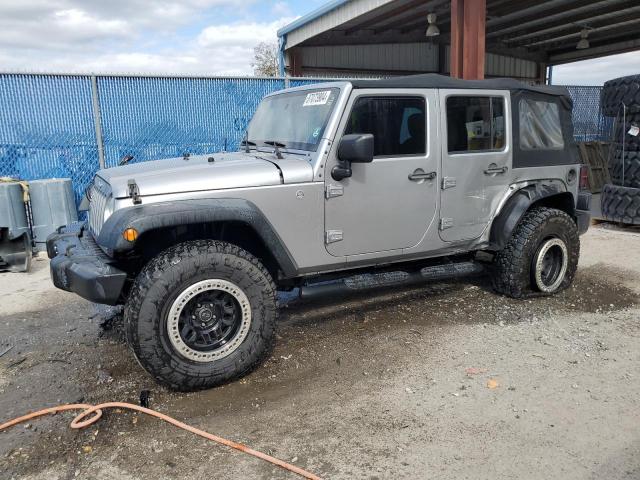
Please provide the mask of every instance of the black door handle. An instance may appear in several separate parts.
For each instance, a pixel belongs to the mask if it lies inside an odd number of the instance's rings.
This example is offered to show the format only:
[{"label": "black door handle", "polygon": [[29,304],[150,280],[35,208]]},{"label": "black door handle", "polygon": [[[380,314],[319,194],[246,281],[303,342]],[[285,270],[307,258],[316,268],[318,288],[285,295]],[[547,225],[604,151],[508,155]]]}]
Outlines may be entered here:
[{"label": "black door handle", "polygon": [[423,170],[419,168],[420,169],[416,169],[413,173],[409,174],[408,179],[412,181],[418,181],[431,180],[435,178],[436,176],[436,172],[430,172],[428,173]]}]

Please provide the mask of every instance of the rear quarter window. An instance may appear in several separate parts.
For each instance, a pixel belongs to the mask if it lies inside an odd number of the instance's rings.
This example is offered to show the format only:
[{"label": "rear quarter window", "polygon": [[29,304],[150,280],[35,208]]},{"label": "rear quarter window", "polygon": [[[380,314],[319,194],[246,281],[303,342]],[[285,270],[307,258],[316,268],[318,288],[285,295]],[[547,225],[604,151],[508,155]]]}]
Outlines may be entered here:
[{"label": "rear quarter window", "polygon": [[564,148],[564,142],[562,132],[559,109],[557,103],[541,100],[525,99],[521,99],[519,103],[519,141],[521,150],[559,150]]}]

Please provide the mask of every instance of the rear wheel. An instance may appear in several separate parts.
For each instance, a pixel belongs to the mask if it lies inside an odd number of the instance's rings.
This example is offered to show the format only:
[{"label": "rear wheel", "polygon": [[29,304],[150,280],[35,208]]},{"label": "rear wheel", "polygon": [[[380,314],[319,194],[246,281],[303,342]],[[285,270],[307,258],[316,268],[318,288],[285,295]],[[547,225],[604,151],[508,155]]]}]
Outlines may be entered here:
[{"label": "rear wheel", "polygon": [[213,387],[244,375],[261,362],[270,351],[275,337],[276,310],[276,290],[270,275],[259,261],[245,250],[227,243],[215,241],[195,241],[181,244],[167,250],[151,261],[139,275],[134,284],[125,309],[125,328],[128,342],[140,364],[160,382],[176,390],[187,391]]},{"label": "rear wheel", "polygon": [[536,293],[541,294],[552,294],[567,288],[572,282],[577,269],[580,246],[577,227],[573,219],[563,211],[544,207],[536,207],[527,212],[516,227],[505,248],[496,254],[494,260],[492,277],[494,288],[498,293],[517,298]]}]

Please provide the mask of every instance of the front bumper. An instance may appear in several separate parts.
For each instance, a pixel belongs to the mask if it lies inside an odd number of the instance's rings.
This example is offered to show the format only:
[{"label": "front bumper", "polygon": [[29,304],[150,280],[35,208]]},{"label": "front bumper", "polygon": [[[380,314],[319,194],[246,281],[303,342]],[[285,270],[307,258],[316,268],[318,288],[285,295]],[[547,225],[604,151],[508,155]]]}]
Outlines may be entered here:
[{"label": "front bumper", "polygon": [[58,288],[75,293],[91,302],[113,305],[118,303],[127,277],[126,273],[111,265],[112,259],[101,250],[88,230],[86,222],[82,222],[59,228],[57,233],[51,234],[46,240],[47,252],[50,259],[50,272],[53,283]]}]

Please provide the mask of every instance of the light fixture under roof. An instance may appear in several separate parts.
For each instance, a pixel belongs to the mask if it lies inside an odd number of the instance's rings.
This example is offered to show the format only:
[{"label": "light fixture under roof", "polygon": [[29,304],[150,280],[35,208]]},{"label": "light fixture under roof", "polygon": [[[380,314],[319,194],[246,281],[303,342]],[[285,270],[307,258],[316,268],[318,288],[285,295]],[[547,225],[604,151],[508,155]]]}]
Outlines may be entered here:
[{"label": "light fixture under roof", "polygon": [[428,26],[425,33],[426,37],[432,37],[440,35],[440,31],[437,25],[436,26],[437,16],[435,13],[431,13],[427,15]]},{"label": "light fixture under roof", "polygon": [[578,42],[576,46],[576,49],[580,50],[585,49],[589,49],[590,45],[588,38],[589,31],[587,28],[583,28],[580,34],[581,38]]}]

